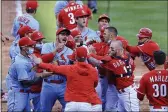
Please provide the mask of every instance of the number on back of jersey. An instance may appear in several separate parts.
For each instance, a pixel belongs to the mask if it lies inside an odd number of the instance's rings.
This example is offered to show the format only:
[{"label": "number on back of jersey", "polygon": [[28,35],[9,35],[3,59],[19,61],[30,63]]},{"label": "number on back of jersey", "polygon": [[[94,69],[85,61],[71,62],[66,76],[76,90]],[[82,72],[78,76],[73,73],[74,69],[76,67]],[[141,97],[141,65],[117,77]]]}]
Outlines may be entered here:
[{"label": "number on back of jersey", "polygon": [[166,84],[160,84],[162,85],[154,84],[153,83],[153,88],[155,91],[153,94],[154,97],[159,97],[159,96],[163,97],[167,96],[167,89]]}]

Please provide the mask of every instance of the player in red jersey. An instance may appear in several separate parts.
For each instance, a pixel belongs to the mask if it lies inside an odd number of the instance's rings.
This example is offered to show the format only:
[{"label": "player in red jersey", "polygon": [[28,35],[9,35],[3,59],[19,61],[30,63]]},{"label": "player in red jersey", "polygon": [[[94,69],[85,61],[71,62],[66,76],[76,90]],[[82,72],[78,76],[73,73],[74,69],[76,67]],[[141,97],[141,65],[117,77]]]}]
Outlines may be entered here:
[{"label": "player in red jersey", "polygon": [[136,56],[140,56],[142,59],[142,60],[146,66],[150,71],[154,69],[155,69],[155,64],[153,56],[153,52],[158,50],[160,49],[157,43],[151,40],[152,36],[152,30],[148,28],[141,28],[139,32],[139,34],[137,34],[137,36],[139,40],[138,45],[136,46],[127,46],[127,48],[128,52],[129,52]]},{"label": "player in red jersey", "polygon": [[138,99],[142,101],[143,99],[146,94],[148,101],[149,99],[150,111],[168,111],[168,71],[164,69],[164,63],[166,59],[166,54],[162,51],[158,50],[160,51],[155,51],[153,54],[156,65],[156,69],[149,72],[144,75],[143,76],[140,81],[140,86],[137,90],[138,94],[137,95]]},{"label": "player in red jersey", "polygon": [[85,10],[85,11],[88,15],[90,19],[92,15],[92,14],[91,10],[85,5],[81,5],[74,2],[69,2],[69,3],[65,8],[61,10],[58,16],[58,26],[60,27],[64,27],[70,30],[71,30],[76,27],[75,17],[74,15],[77,10],[81,9]]},{"label": "player in red jersey", "polygon": [[[101,65],[99,60],[98,62],[99,64],[96,65],[98,65],[100,64],[100,68],[101,67],[110,71],[111,71],[111,74],[108,74],[106,77],[109,79],[113,80],[113,82],[115,86],[117,89],[117,93],[119,100],[117,108],[117,111],[139,111],[139,102],[137,98],[137,93],[135,90],[136,87],[134,83],[134,76],[133,72],[135,67],[134,63],[128,52],[125,52],[121,41],[115,41],[115,40],[111,42],[109,51],[107,56],[97,56],[97,59],[102,61],[102,63]],[[107,100],[115,100],[111,98]]]},{"label": "player in red jersey", "polygon": [[[118,99],[117,93],[116,92],[116,88],[113,86],[111,86],[113,83],[113,81],[107,81],[107,78],[103,76],[106,76],[107,72],[105,69],[99,67],[98,69],[100,77],[98,85],[96,89],[96,90],[101,98],[103,103],[103,110],[105,109],[107,111],[116,111],[117,107],[116,107]],[[101,42],[92,44],[93,48],[89,47],[89,49],[93,49],[93,51],[94,51],[96,55],[101,56],[106,56],[108,53],[110,46],[110,44],[112,41],[119,40],[123,43],[124,47],[123,45],[124,49],[128,42],[126,41],[128,40],[126,40],[120,36],[118,36],[118,32],[116,28],[114,27],[108,26],[110,27],[106,27],[104,31],[103,37],[103,41]],[[94,57],[94,54],[90,55]],[[108,98],[113,98],[113,100],[112,100]],[[109,82],[111,85],[108,85]],[[109,88],[107,87],[109,86]],[[102,86],[99,86],[100,85]],[[109,93],[106,93],[107,92]]]}]

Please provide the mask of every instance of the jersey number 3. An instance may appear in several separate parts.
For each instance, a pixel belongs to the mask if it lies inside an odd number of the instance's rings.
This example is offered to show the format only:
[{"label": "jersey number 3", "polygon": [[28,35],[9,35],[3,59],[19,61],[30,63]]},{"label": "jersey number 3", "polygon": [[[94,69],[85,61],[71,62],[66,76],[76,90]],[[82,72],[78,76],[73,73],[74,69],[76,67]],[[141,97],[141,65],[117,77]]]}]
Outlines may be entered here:
[{"label": "jersey number 3", "polygon": [[153,94],[154,97],[159,97],[157,96],[165,97],[167,94],[167,88],[165,84],[161,84],[160,86],[157,84],[153,84],[153,88],[155,91]]},{"label": "jersey number 3", "polygon": [[68,16],[69,18],[70,16],[70,24],[74,24],[75,23],[74,14],[73,13],[69,13]]}]

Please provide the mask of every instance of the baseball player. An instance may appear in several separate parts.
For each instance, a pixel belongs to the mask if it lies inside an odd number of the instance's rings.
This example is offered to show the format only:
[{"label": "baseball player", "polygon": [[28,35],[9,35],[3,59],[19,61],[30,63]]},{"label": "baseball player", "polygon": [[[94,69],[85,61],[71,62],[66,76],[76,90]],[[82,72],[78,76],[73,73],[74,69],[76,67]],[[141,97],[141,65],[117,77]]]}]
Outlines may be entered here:
[{"label": "baseball player", "polygon": [[[32,85],[30,89],[31,91],[29,95],[30,100],[32,100],[33,108],[34,111],[37,112],[35,111],[40,111],[40,94],[42,86],[42,80],[40,81],[36,84]],[[34,49],[34,53],[32,54],[36,55],[36,56],[41,58],[41,51],[43,44],[43,42],[42,42],[44,38],[42,33],[38,31],[34,31],[36,32],[33,32],[30,38],[34,41],[36,41],[36,43]],[[36,71],[38,73],[42,73],[43,71],[43,70],[38,68]]]},{"label": "baseball player", "polygon": [[35,43],[35,41],[32,41],[30,38],[24,37],[19,40],[20,54],[18,54],[15,58],[15,60],[12,64],[9,69],[9,75],[11,79],[11,86],[9,91],[8,92],[8,101],[7,103],[8,107],[8,111],[30,111],[29,94],[30,90],[30,86],[35,83],[36,83],[41,80],[43,76],[39,75],[37,78],[36,73],[33,69],[34,63],[30,58],[30,55],[33,53],[34,49],[33,47]]},{"label": "baseball player", "polygon": [[104,40],[103,36],[105,28],[109,26],[110,18],[107,16],[109,15],[103,14],[99,16],[98,21],[98,31],[96,32],[97,34],[100,38],[103,43]]},{"label": "baseball player", "polygon": [[89,8],[85,5],[80,5],[74,2],[69,2],[69,3],[66,7],[61,10],[58,16],[58,23],[57,21],[58,27],[64,27],[70,30],[76,27],[75,17],[74,16],[75,12],[79,9],[83,9],[84,10],[88,13],[89,17],[87,18],[91,18],[92,13],[91,12]]},{"label": "baseball player", "polygon": [[59,27],[58,22],[58,16],[61,10],[66,7],[69,3],[70,2],[74,2],[75,1],[76,4],[83,5],[83,2],[80,0],[65,0],[63,1],[56,1],[56,3],[54,9],[56,21],[56,29],[60,28]]},{"label": "baseball player", "polygon": [[158,111],[163,112],[163,111],[167,112],[168,110],[168,71],[164,69],[164,63],[166,59],[166,54],[162,51],[158,50],[160,51],[154,51],[153,56],[154,56],[155,64],[157,65],[155,69],[143,75],[140,81],[140,85],[138,89],[137,90],[138,94],[137,95],[138,99],[141,101],[143,100],[145,95],[146,95],[148,100],[149,100],[149,104],[150,110],[151,112],[156,111]]},{"label": "baseball player", "polygon": [[[109,79],[114,80],[114,84],[117,89],[117,94],[119,99],[117,107],[118,112],[119,111],[139,111],[139,102],[137,98],[137,93],[135,90],[136,87],[134,83],[134,77],[133,73],[134,69],[135,68],[134,63],[130,55],[125,52],[121,41],[112,41],[110,45],[108,56],[105,56],[101,58],[102,64],[100,64],[100,67],[102,67],[112,72],[106,76],[108,80]],[[113,100],[112,98],[108,100]],[[99,60],[98,62],[100,63]],[[109,86],[108,88],[110,88]]]},{"label": "baseball player", "polygon": [[[105,77],[107,73],[108,74],[110,73],[106,71],[108,70],[101,69],[103,68],[98,68],[100,77],[98,87],[96,89],[97,93],[98,91],[99,96],[101,99],[103,103],[103,110],[106,109],[104,110],[111,111],[116,111],[117,109],[117,104],[118,98],[116,90],[116,88],[111,85],[115,83],[112,81],[107,81],[107,77]],[[118,32],[116,28],[114,27],[106,27],[104,32],[103,39],[104,37],[103,41],[104,40],[103,42],[97,43],[92,44],[93,48],[89,47],[89,50],[93,49],[95,53],[90,55],[92,56],[93,58],[95,54],[99,56],[106,56],[108,53],[110,44],[112,41],[119,40],[124,44],[126,44],[125,47],[127,44],[127,40],[126,40],[120,36],[118,36]],[[110,100],[111,97],[114,100]],[[110,85],[107,84],[110,83]],[[109,93],[106,93],[107,92]]]},{"label": "baseball player", "polygon": [[37,1],[32,1],[28,0],[26,3],[26,13],[22,15],[15,18],[13,23],[12,34],[15,38],[16,41],[17,39],[18,41],[19,37],[17,33],[20,27],[23,26],[27,25],[28,26],[35,30],[39,31],[39,23],[36,19],[35,20],[33,16],[37,13],[36,12],[38,5]]},{"label": "baseball player", "polygon": [[[44,63],[40,63],[39,66],[40,67],[45,69],[51,72],[53,72],[57,74],[63,75],[67,77],[67,83],[65,95],[65,101],[67,102],[66,104],[65,111],[92,111],[92,105],[93,101],[94,103],[96,102],[95,100],[101,104],[101,102],[98,96],[95,92],[95,87],[97,86],[98,80],[97,70],[89,64],[86,62],[87,56],[87,49],[83,47],[78,47],[71,56],[70,54],[69,57],[77,57],[75,58],[77,62],[73,65],[61,65],[61,66],[50,64]],[[101,109],[97,111],[101,111]]]},{"label": "baseball player", "polygon": [[[64,100],[64,95],[66,84],[66,78],[63,76],[55,75],[44,79],[43,82],[41,94],[41,111],[51,111],[57,99],[61,103],[62,107],[63,111],[64,110],[66,102]],[[45,43],[42,48],[41,53],[42,55],[45,54],[53,52],[56,49],[57,52],[56,53],[53,60],[50,61],[53,63],[59,63],[57,64],[62,65],[69,64],[69,60],[66,56],[72,54],[73,51],[69,48],[65,46],[65,45],[67,41],[67,36],[71,35],[70,34],[70,31],[68,29],[64,28],[61,28],[57,30],[56,35],[57,36],[55,44],[54,42],[50,43]]]},{"label": "baseball player", "polygon": [[61,10],[67,6],[69,2],[74,1],[78,4],[81,5],[83,5],[83,2],[80,0],[67,0],[63,1],[56,1],[56,3],[54,9],[56,20],[57,18],[57,17]]},{"label": "baseball player", "polygon": [[20,51],[19,47],[18,42],[20,38],[25,37],[30,37],[34,30],[30,28],[30,27],[26,25],[27,26],[24,26],[20,27],[17,34],[18,34],[19,39],[17,40],[12,42],[12,43],[11,47],[10,45],[9,54],[12,61],[14,59],[16,55],[20,53]]},{"label": "baseball player", "polygon": [[[13,63],[15,61],[15,57],[20,53],[20,48],[18,44],[18,41],[20,40],[15,40],[17,41],[13,41],[11,47],[10,45],[9,54],[11,59],[11,63]],[[29,26],[24,26],[20,28],[18,32],[18,34],[19,38],[26,37],[30,37],[30,36],[33,31]],[[11,77],[10,79],[9,74],[7,74],[6,77],[6,87],[8,91],[10,89],[11,81]]]},{"label": "baseball player", "polygon": [[151,40],[152,36],[152,30],[148,28],[142,28],[139,30],[139,34],[138,32],[137,36],[139,40],[139,41],[137,46],[127,46],[127,48],[128,52],[129,52],[136,56],[140,56],[142,60],[146,66],[150,71],[154,69],[155,69],[155,64],[153,56],[153,52],[158,50],[160,49],[157,43]]},{"label": "baseball player", "polygon": [[79,10],[75,12],[75,20],[77,25],[78,26],[71,31],[75,30],[79,30],[81,32],[82,36],[82,37],[84,44],[88,44],[85,42],[92,40],[96,40],[94,41],[100,42],[101,41],[99,36],[97,35],[95,31],[87,27],[86,26],[88,14],[84,11],[84,10],[80,9]]}]

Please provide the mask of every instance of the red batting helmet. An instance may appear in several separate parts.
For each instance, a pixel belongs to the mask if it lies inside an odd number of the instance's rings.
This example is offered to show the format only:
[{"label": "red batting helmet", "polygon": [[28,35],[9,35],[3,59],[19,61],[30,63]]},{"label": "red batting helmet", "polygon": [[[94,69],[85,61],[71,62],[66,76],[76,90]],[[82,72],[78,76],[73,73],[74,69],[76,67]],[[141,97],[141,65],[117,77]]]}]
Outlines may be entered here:
[{"label": "red batting helmet", "polygon": [[37,41],[43,39],[44,39],[44,37],[42,33],[38,31],[36,31],[32,33],[31,38],[33,41]]},{"label": "red batting helmet", "polygon": [[152,35],[152,30],[148,28],[142,28],[139,30],[139,34],[138,32],[137,37],[142,38],[146,38],[150,37],[151,39]]}]

